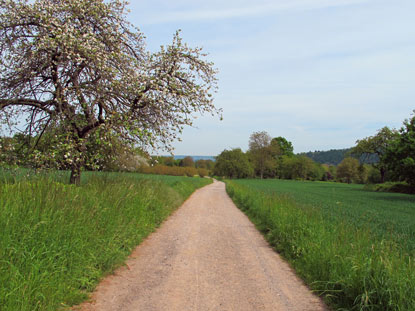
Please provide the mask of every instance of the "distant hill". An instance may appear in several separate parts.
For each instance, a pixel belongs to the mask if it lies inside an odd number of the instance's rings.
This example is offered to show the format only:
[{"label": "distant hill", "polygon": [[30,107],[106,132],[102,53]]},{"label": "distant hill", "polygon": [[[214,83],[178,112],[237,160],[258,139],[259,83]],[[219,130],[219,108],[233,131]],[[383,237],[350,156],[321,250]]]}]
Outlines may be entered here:
[{"label": "distant hill", "polygon": [[346,157],[347,157],[351,149],[347,148],[348,149],[332,149],[328,151],[318,151],[303,153],[298,154],[300,155],[304,155],[310,158],[316,162],[323,164],[336,165],[337,165]]},{"label": "distant hill", "polygon": [[[192,157],[194,161],[203,160],[210,160],[215,161],[215,157],[213,156],[189,156]],[[185,158],[188,155],[175,155],[174,158],[176,160]]]},{"label": "distant hill", "polygon": [[[315,161],[322,164],[337,165],[346,157],[350,156],[351,147],[344,149],[332,149],[328,151],[318,151],[303,153],[299,153],[299,155],[303,155],[308,157]],[[364,157],[362,156],[360,160],[361,162],[370,164],[371,163],[375,163],[379,160],[377,156]]]}]

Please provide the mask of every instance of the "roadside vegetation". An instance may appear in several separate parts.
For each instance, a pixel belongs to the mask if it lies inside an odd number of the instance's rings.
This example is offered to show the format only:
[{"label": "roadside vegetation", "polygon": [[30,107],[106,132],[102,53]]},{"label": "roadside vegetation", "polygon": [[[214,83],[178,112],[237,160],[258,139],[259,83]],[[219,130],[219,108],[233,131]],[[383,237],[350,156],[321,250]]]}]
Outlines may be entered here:
[{"label": "roadside vegetation", "polygon": [[187,156],[182,159],[175,159],[171,156],[154,156],[149,159],[149,165],[145,166],[141,166],[138,168],[138,172],[146,174],[168,175],[177,176],[187,176],[191,177],[197,175],[201,177],[209,176],[214,166],[214,162],[212,160],[208,160],[200,159],[195,162],[192,156]]},{"label": "roadside vegetation", "polygon": [[415,255],[414,214],[415,198],[410,195],[369,192],[362,190],[362,186],[333,183],[321,183],[275,180],[227,180],[227,191],[239,208],[245,212],[264,234],[272,246],[289,261],[297,272],[315,292],[323,297],[333,308],[343,310],[415,310],[415,266],[414,259]]},{"label": "roadside vegetation", "polygon": [[143,175],[128,173],[84,173],[80,186],[68,185],[69,172],[57,172],[49,174],[34,174],[29,170],[1,170],[0,175],[0,205],[2,209],[0,216],[0,300],[1,310],[55,310],[81,302],[96,285],[101,278],[122,264],[131,251],[169,215],[196,189],[209,183],[209,179],[201,178]]}]

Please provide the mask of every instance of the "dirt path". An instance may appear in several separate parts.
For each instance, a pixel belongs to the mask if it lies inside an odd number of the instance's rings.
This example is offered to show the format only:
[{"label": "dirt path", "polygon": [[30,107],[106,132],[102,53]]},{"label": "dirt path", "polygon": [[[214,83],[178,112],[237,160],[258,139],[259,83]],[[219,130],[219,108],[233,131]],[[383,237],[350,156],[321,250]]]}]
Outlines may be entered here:
[{"label": "dirt path", "polygon": [[93,310],[106,311],[127,310],[152,311],[165,310],[172,311],[201,310],[233,310],[237,311],[254,310],[327,310],[319,298],[315,297],[293,273],[290,267],[271,249],[246,216],[237,209],[226,193],[224,183],[216,182],[195,192],[176,213],[165,222],[157,232],[153,234],[134,251],[126,266],[104,280],[93,295],[90,303],[82,305],[81,310],[88,311]]}]

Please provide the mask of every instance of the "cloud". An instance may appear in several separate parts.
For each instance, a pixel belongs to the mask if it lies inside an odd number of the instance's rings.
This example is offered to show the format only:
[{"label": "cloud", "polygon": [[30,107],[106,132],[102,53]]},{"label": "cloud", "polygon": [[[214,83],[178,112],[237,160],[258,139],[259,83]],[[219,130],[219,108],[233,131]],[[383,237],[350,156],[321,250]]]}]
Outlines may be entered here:
[{"label": "cloud", "polygon": [[238,3],[234,3],[234,6],[225,8],[206,9],[204,8],[189,10],[172,11],[164,12],[160,12],[155,16],[149,16],[142,22],[145,24],[157,24],[181,21],[179,22],[188,21],[186,22],[198,21],[206,21],[254,16],[262,16],[287,11],[320,9],[347,6],[365,3],[372,0],[287,0],[285,1],[276,1],[260,3],[253,6],[237,7]]}]

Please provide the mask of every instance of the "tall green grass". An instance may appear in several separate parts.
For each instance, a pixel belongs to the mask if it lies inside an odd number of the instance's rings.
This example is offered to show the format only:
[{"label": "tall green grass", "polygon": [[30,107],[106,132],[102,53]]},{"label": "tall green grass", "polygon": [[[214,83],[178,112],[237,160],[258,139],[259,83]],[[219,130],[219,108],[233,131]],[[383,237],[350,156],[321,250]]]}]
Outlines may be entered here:
[{"label": "tall green grass", "polygon": [[81,187],[64,184],[66,178],[59,173],[55,173],[40,177],[28,177],[27,172],[20,172],[18,176],[8,175],[0,185],[0,310],[55,310],[76,304],[85,299],[90,291],[94,289],[101,277],[109,273],[124,262],[129,253],[197,188],[209,183],[209,179],[163,176],[151,177],[132,174],[84,174]]},{"label": "tall green grass", "polygon": [[393,239],[388,239],[372,231],[370,226],[357,226],[341,219],[328,217],[324,211],[311,205],[300,204],[291,197],[283,194],[277,194],[249,187],[238,181],[227,181],[227,191],[238,207],[245,212],[264,234],[270,244],[288,260],[298,273],[315,292],[323,297],[336,310],[415,310],[415,271],[414,256]]},{"label": "tall green grass", "polygon": [[287,196],[300,206],[306,206],[311,209],[315,209],[334,222],[340,221],[346,222],[358,228],[363,227],[369,227],[372,233],[376,234],[382,239],[394,239],[410,252],[415,252],[415,196],[411,195],[394,193],[381,193],[365,190],[363,185],[335,183],[327,182],[318,182],[283,180],[270,179],[268,180],[254,180],[238,180],[234,182],[252,189],[271,194]]}]

